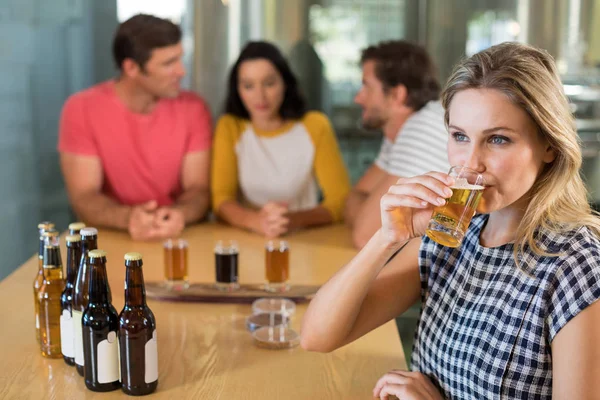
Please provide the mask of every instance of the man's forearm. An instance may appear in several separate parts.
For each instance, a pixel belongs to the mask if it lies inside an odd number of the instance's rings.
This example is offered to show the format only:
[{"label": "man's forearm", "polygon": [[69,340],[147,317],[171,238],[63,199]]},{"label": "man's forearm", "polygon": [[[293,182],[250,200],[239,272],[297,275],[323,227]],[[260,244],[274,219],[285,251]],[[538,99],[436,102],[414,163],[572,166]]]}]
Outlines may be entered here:
[{"label": "man's forearm", "polygon": [[174,207],[182,211],[186,225],[199,221],[205,216],[209,206],[209,193],[207,189],[196,188],[190,189],[181,194],[174,205]]},{"label": "man's forearm", "polygon": [[345,207],[344,214],[344,220],[348,226],[352,227],[360,211],[365,202],[368,198],[368,193],[363,192],[355,190],[352,190],[348,196]]},{"label": "man's forearm", "polygon": [[87,224],[93,226],[115,228],[124,230],[128,230],[129,219],[131,212],[131,207],[120,204],[106,195],[99,193],[81,195],[80,197],[72,201],[72,205],[77,216]]}]

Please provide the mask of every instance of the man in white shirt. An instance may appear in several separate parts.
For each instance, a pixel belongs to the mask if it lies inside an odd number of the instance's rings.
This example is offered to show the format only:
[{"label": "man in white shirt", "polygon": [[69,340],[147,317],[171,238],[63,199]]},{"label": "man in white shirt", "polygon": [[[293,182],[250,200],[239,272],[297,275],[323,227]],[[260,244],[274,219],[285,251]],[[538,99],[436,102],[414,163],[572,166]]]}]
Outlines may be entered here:
[{"label": "man in white shirt", "polygon": [[448,137],[444,121],[444,111],[439,101],[440,86],[437,80],[435,66],[424,48],[409,42],[399,40],[383,42],[362,51],[361,62],[363,75],[361,88],[354,101],[363,108],[362,123],[365,128],[383,130],[384,138],[380,152],[375,162],[364,174],[348,196],[345,209],[345,219],[352,229],[353,243],[360,249],[380,227],[380,199],[399,178],[419,175],[433,170],[447,172],[449,168],[446,150]]}]

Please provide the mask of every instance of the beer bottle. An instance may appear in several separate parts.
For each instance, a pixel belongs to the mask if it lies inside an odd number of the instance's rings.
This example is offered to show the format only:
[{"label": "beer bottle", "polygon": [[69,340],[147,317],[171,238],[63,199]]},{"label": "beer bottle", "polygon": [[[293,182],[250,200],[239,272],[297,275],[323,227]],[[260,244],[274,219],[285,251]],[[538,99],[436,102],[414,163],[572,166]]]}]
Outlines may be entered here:
[{"label": "beer bottle", "polygon": [[38,237],[39,241],[38,254],[38,270],[35,277],[33,284],[34,304],[34,311],[36,335],[36,339],[39,344],[40,342],[39,306],[38,296],[39,290],[43,282],[43,262],[44,240],[43,233],[47,231],[56,231],[54,228],[54,223],[47,221],[45,221],[38,224]]},{"label": "beer bottle", "polygon": [[106,269],[106,253],[102,250],[91,250],[89,254],[90,280],[89,285],[89,303],[84,313],[82,322],[83,330],[84,372],[86,387],[93,391],[104,392],[120,388],[119,351],[117,337],[119,326],[118,314],[109,299],[109,286]]},{"label": "beer bottle", "polygon": [[61,312],[61,294],[66,286],[63,277],[62,263],[60,254],[59,237],[52,232],[44,232],[43,271],[43,282],[38,294],[41,348],[41,352],[44,357],[53,358],[61,358],[61,348],[60,316]]},{"label": "beer bottle", "polygon": [[81,376],[84,376],[84,359],[82,337],[82,316],[88,304],[89,288],[89,277],[88,252],[97,248],[97,236],[98,232],[96,228],[86,228],[80,230],[81,238],[81,257],[77,274],[75,286],[75,294],[73,298],[73,304],[72,309],[75,346],[75,357],[76,369]]},{"label": "beer bottle", "polygon": [[66,237],[67,249],[67,276],[65,288],[61,297],[61,314],[60,318],[61,336],[61,348],[64,360],[68,365],[75,366],[75,353],[74,332],[72,315],[72,311],[74,292],[74,287],[77,271],[78,264],[81,258],[81,235],[70,235]]},{"label": "beer bottle", "polygon": [[154,315],[146,303],[145,288],[142,267],[142,255],[138,253],[126,253],[125,258],[126,273],[125,286],[125,305],[119,316],[119,335],[122,389],[127,395],[145,395],[155,392],[158,382],[157,343],[156,324]]},{"label": "beer bottle", "polygon": [[69,235],[78,235],[80,234],[80,230],[86,227],[85,223],[81,222],[73,222],[75,223],[70,223],[68,227],[69,231]]}]

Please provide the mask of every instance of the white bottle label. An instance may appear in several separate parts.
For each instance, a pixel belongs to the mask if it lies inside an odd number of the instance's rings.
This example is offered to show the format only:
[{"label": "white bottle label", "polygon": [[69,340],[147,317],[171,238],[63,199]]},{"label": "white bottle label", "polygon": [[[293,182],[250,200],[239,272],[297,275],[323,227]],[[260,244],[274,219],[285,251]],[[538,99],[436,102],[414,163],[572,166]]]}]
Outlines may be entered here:
[{"label": "white bottle label", "polygon": [[119,371],[119,351],[116,332],[112,331],[107,334],[107,339],[100,342],[97,347],[97,367],[98,375],[97,379],[99,383],[108,383],[118,381],[120,380]]},{"label": "white bottle label", "polygon": [[155,382],[158,378],[158,367],[157,344],[157,334],[156,329],[153,332],[153,337],[146,343],[145,348],[145,382],[150,383]]},{"label": "white bottle label", "polygon": [[75,352],[74,348],[75,346],[74,339],[73,322],[71,314],[68,310],[63,310],[62,314],[60,317],[61,346],[61,351],[64,356],[72,358],[75,356]]},{"label": "white bottle label", "polygon": [[73,310],[72,313],[72,322],[74,335],[75,353],[75,360],[76,364],[80,366],[84,366],[83,342],[82,341],[82,312]]}]

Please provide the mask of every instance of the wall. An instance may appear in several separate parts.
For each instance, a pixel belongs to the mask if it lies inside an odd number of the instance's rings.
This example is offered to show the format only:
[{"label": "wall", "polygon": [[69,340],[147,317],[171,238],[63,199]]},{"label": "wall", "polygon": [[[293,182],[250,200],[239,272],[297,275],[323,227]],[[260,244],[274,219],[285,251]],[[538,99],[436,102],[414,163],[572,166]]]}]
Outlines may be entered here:
[{"label": "wall", "polygon": [[116,23],[116,2],[107,0],[0,0],[0,183],[0,252],[3,256],[0,266],[0,280],[35,253],[37,246],[37,223],[42,220],[53,220],[59,229],[65,229],[72,219],[58,163],[56,148],[58,122],[61,108],[68,95],[112,75],[108,46]]}]

